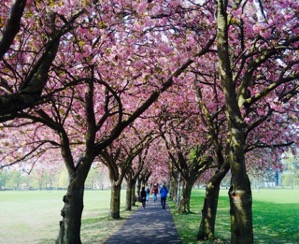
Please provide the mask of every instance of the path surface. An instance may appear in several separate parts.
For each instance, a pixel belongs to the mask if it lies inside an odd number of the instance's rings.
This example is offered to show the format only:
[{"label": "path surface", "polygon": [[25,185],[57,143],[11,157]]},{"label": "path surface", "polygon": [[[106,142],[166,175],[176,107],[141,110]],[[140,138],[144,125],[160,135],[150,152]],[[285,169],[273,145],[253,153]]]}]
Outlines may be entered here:
[{"label": "path surface", "polygon": [[110,237],[104,244],[133,244],[137,243],[148,244],[165,244],[170,243],[177,244],[181,244],[183,243],[180,238],[175,227],[173,219],[167,204],[164,210],[161,206],[160,199],[154,202],[151,197],[147,203],[145,210],[141,207],[132,214],[119,230]]}]

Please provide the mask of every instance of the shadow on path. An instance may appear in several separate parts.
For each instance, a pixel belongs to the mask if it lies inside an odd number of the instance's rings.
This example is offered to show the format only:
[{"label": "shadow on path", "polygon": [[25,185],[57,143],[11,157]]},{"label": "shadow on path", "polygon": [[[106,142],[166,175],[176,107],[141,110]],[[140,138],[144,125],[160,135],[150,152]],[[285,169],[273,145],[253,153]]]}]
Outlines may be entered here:
[{"label": "shadow on path", "polygon": [[155,203],[151,197],[146,205],[145,210],[141,207],[132,214],[119,230],[110,237],[104,244],[128,244],[132,243],[153,244],[160,244],[174,243],[181,244],[183,243],[180,238],[178,234],[171,214],[167,203],[166,208],[162,210],[161,204],[159,198]]}]

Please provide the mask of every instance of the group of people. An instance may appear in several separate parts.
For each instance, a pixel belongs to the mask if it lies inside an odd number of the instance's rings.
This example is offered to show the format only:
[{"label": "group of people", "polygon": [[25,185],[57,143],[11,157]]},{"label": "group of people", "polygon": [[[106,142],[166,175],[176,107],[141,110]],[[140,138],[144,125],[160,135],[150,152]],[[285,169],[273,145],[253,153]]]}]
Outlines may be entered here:
[{"label": "group of people", "polygon": [[[148,201],[150,193],[154,194],[153,195],[153,200],[156,201],[157,201],[157,197],[159,190],[159,186],[158,184],[154,184],[151,189],[151,191],[149,188],[145,189],[145,187],[142,187],[142,189],[140,193],[140,200],[142,204],[142,205],[144,209],[146,205],[146,201]],[[168,193],[168,189],[167,189],[165,184],[161,187],[160,192],[161,204],[163,209],[165,209],[167,195]]]}]

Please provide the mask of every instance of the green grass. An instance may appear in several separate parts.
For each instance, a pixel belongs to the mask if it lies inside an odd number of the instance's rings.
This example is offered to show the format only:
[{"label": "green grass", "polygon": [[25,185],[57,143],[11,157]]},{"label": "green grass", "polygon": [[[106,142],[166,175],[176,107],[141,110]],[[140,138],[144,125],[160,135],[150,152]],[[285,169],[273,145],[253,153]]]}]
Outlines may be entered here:
[{"label": "green grass", "polygon": [[[62,197],[67,192],[63,191],[0,191],[0,243],[12,243],[16,244],[21,243],[38,243],[42,244],[49,243],[54,243],[59,231],[59,222],[62,218],[60,212],[63,206]],[[82,218],[81,235],[83,243],[101,243],[111,234],[120,227],[131,212],[124,211],[125,203],[125,190],[121,194],[121,215],[122,219],[118,220],[113,220],[109,217],[110,207],[110,190],[102,191],[86,191],[84,195],[84,209]]]},{"label": "green grass", "polygon": [[299,243],[299,190],[262,190],[260,191],[253,191],[253,198],[254,199],[253,206],[253,219],[255,236],[255,240],[260,243]]},{"label": "green grass", "polygon": [[[267,243],[292,244],[299,243],[299,190],[269,190],[263,189],[259,191],[253,191],[253,217],[254,239],[255,243]],[[179,233],[185,244],[202,243],[230,243],[230,227],[229,204],[229,199],[227,194],[227,190],[221,190],[220,195],[215,230],[215,234],[217,239],[213,242],[209,241],[201,242],[196,241],[196,237],[201,218],[201,211],[203,203],[205,191],[203,190],[193,190],[191,200],[191,214],[181,215],[175,214],[175,206],[170,202],[171,209],[174,214],[174,219]]]}]

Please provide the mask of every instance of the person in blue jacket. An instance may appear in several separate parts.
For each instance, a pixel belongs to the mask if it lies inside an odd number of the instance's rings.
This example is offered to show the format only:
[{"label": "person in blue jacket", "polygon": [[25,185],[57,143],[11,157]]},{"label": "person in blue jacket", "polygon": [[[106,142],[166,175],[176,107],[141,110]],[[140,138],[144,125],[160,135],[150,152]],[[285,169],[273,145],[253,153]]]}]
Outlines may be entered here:
[{"label": "person in blue jacket", "polygon": [[161,204],[163,209],[165,209],[166,200],[168,192],[168,191],[165,185],[163,185],[163,186],[160,190]]}]

